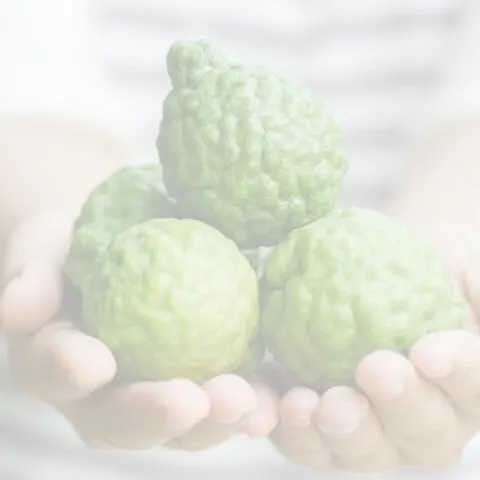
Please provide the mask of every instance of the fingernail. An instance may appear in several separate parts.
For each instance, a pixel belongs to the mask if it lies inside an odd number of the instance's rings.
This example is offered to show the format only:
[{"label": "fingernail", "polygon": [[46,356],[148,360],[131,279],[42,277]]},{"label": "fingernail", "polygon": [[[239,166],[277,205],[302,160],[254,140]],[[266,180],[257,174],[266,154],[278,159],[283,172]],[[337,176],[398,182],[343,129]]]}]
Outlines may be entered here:
[{"label": "fingernail", "polygon": [[238,412],[238,411],[234,412],[230,412],[225,415],[217,416],[216,419],[219,423],[226,424],[235,424],[240,422],[245,415],[246,414],[242,411]]},{"label": "fingernail", "polygon": [[392,401],[398,399],[403,394],[405,387],[403,380],[397,377],[394,378],[390,376],[383,376],[378,378],[375,387],[375,396],[378,400],[385,401]]},{"label": "fingernail", "polygon": [[453,369],[452,361],[450,353],[449,353],[446,346],[436,345],[438,346],[433,346],[427,351],[425,350],[417,354],[417,361],[416,363],[424,374],[425,375],[433,379],[439,379],[444,378],[451,374]]},{"label": "fingernail", "polygon": [[275,424],[269,416],[265,415],[256,415],[254,414],[247,419],[245,426],[245,430],[248,435],[253,438],[262,438],[268,436],[271,432],[275,425]]},{"label": "fingernail", "polygon": [[429,364],[425,365],[423,368],[424,373],[429,377],[437,379],[444,378],[448,376],[452,373],[452,367],[451,363],[446,359],[438,359]]},{"label": "fingernail", "polygon": [[294,416],[289,422],[290,426],[298,428],[306,428],[311,424],[311,420],[310,416],[300,415],[296,416]]},{"label": "fingernail", "polygon": [[335,415],[329,415],[327,421],[317,425],[323,433],[331,437],[344,437],[350,435],[356,431],[366,414],[368,408],[364,405],[360,405],[359,402],[351,401],[345,401],[338,403],[335,407]]}]

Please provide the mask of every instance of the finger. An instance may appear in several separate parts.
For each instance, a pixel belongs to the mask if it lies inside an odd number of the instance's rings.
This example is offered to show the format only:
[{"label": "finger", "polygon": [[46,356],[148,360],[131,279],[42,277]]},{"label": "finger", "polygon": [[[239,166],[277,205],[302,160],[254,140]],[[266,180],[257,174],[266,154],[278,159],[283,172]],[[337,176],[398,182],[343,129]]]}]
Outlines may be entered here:
[{"label": "finger", "polygon": [[322,433],[324,443],[333,455],[333,461],[336,467],[362,473],[384,471],[398,466],[398,455],[396,450],[385,435],[381,424],[371,409],[368,400],[362,395],[351,388],[342,386],[330,388],[320,399],[320,403],[313,413],[313,421]]},{"label": "finger", "polygon": [[62,275],[60,269],[46,261],[38,260],[27,265],[20,274],[8,283],[2,297],[2,321],[5,331],[9,334],[29,334],[37,330],[53,319],[60,309],[62,303],[63,291]]},{"label": "finger", "polygon": [[184,435],[174,441],[175,448],[191,451],[201,450],[222,443],[233,435],[239,432],[241,424],[257,407],[257,399],[255,390],[242,378],[236,375],[222,375],[206,382],[203,386],[203,390],[210,400],[210,412],[209,416]]},{"label": "finger", "polygon": [[30,333],[36,330],[53,318],[55,314],[59,312],[63,292],[61,266],[68,251],[71,236],[74,214],[69,211],[58,211],[27,218],[18,226],[8,240],[4,253],[2,276],[2,299],[1,312],[3,327],[10,333]]},{"label": "finger", "polygon": [[473,424],[478,426],[480,422],[480,337],[463,330],[458,330],[451,332],[441,332],[430,334],[419,341],[410,351],[410,359],[413,365],[430,381],[441,389],[459,412]]},{"label": "finger", "polygon": [[102,387],[112,380],[116,372],[116,365],[113,355],[101,342],[94,338],[72,329],[68,322],[54,322],[41,329],[40,332],[29,338],[11,339],[9,343],[9,353],[13,381],[23,390],[33,396],[48,403],[63,402],[81,398]]},{"label": "finger", "polygon": [[185,379],[176,379],[165,382],[145,382],[108,388],[65,409],[64,414],[73,423],[78,434],[89,445],[96,448],[141,449],[152,448],[170,441],[183,435],[201,422],[209,415],[210,407],[208,396],[197,384]]},{"label": "finger", "polygon": [[415,466],[439,467],[458,450],[457,436],[458,426],[455,411],[439,390],[421,378],[411,363],[402,355],[387,351],[379,351],[367,356],[360,364],[357,370],[357,382],[373,404],[377,415],[383,424],[386,434],[392,442],[402,453],[406,461]]},{"label": "finger", "polygon": [[262,383],[255,383],[252,385],[256,395],[256,408],[252,413],[248,415],[243,425],[243,431],[252,438],[262,438],[267,437],[270,435],[277,425],[279,420],[278,411],[278,397],[274,390],[270,387]]},{"label": "finger", "polygon": [[44,259],[54,266],[60,266],[68,252],[72,232],[75,213],[69,210],[57,210],[25,219],[15,230],[8,240],[5,250],[5,256],[3,268],[3,286],[8,283],[23,270],[26,265],[39,259]]},{"label": "finger", "polygon": [[464,253],[465,257],[465,261],[461,263],[463,269],[459,277],[460,277],[462,283],[463,291],[468,300],[469,305],[474,313],[477,319],[480,318],[480,249],[478,243],[478,232],[474,231],[472,235],[465,235],[465,249]]},{"label": "finger", "polygon": [[279,409],[280,422],[272,435],[272,440],[280,452],[287,458],[295,462],[323,468],[329,467],[331,459],[331,454],[324,442],[318,430],[312,422],[312,416],[319,403],[319,395],[310,389],[299,387],[294,387],[286,393],[280,402]]}]

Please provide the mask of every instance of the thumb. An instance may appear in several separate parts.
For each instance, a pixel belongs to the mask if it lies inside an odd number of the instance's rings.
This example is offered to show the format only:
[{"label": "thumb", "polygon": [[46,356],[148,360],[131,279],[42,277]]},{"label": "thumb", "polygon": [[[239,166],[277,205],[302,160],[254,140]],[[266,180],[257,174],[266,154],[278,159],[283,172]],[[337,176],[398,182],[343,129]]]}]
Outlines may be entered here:
[{"label": "thumb", "polygon": [[473,320],[472,325],[473,329],[478,331],[479,327],[478,319],[480,319],[480,243],[479,245],[480,235],[476,235],[467,239],[466,244],[463,266],[463,271],[460,276],[460,283],[465,296],[470,306]]},{"label": "thumb", "polygon": [[60,307],[63,293],[62,276],[62,264],[68,252],[74,219],[74,213],[67,211],[52,211],[24,219],[15,229],[8,240],[4,254],[4,265],[2,279],[3,292],[2,299],[2,325],[8,333],[31,333],[49,321],[58,311]]},{"label": "thumb", "polygon": [[31,263],[42,260],[57,267],[61,265],[68,252],[76,212],[68,210],[54,210],[28,217],[18,224],[9,236],[4,253],[3,272],[2,278],[4,287],[16,276],[21,274],[22,270]]}]

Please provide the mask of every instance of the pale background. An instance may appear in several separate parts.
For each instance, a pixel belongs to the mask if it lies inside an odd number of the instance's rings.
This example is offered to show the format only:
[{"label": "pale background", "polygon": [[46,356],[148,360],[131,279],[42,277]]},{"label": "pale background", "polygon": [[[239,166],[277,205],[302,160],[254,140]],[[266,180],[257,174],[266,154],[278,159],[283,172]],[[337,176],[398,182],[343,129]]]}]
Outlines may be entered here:
[{"label": "pale background", "polygon": [[[0,115],[4,117],[28,114],[62,115],[87,120],[120,139],[132,150],[132,162],[156,161],[154,144],[161,113],[161,103],[169,87],[163,59],[169,44],[178,38],[193,39],[200,37],[219,42],[232,55],[245,62],[271,66],[310,85],[330,107],[345,132],[351,164],[342,203],[383,208],[386,199],[404,176],[410,149],[421,132],[451,117],[480,109],[480,78],[479,1],[429,0],[203,0],[95,0],[0,0]],[[89,452],[55,413],[11,391],[6,373],[1,378],[0,403],[0,480],[50,480],[194,478],[323,478],[322,474],[290,464],[277,455],[268,442],[239,439],[206,453],[185,455],[158,451],[139,454]],[[458,471],[431,475],[436,479],[480,479],[480,446],[473,441]],[[431,478],[415,472],[396,476],[369,476],[361,478]],[[324,478],[336,478],[329,472]],[[337,478],[351,478],[343,473]]]}]

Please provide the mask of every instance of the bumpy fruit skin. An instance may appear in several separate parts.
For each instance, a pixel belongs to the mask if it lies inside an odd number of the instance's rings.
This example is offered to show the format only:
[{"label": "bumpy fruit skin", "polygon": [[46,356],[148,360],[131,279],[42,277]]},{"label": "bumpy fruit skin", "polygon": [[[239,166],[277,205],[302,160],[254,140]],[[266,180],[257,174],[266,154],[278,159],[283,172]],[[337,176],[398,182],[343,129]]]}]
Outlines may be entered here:
[{"label": "bumpy fruit skin", "polygon": [[68,257],[66,263],[65,270],[72,283],[82,290],[92,271],[95,259],[102,255],[113,238],[119,233],[131,226],[156,217],[163,217],[176,216],[175,204],[167,196],[163,183],[161,166],[157,164],[148,164],[123,167],[115,172],[94,188],[85,202],[75,224]]},{"label": "bumpy fruit skin", "polygon": [[467,321],[467,307],[437,252],[426,242],[412,233],[407,226],[374,211],[353,208],[344,210],[336,209],[323,218],[291,233],[286,240],[271,253],[267,261],[263,283],[261,320],[264,341],[267,348],[298,380],[308,385],[326,387],[340,383],[354,383],[355,368],[364,355],[377,349],[388,349],[404,353],[421,337],[427,333],[446,329],[461,328]]},{"label": "bumpy fruit skin", "polygon": [[222,373],[254,369],[261,353],[257,335],[259,328],[259,305],[258,284],[254,271],[233,242],[211,226],[192,219],[153,219],[125,230],[116,237],[96,267],[83,299],[85,328],[108,346],[115,354],[121,371],[129,378],[152,380],[164,380],[177,377],[185,377],[200,382]]},{"label": "bumpy fruit skin", "polygon": [[209,44],[200,42],[174,42],[167,54],[167,69],[173,85],[163,104],[163,115],[157,140],[157,147],[164,170],[165,185],[170,195],[177,199],[186,216],[192,216],[213,225],[244,248],[274,245],[293,229],[301,226],[323,215],[333,208],[338,198],[348,166],[340,130],[322,103],[306,88],[265,69],[239,65],[229,61]]}]

